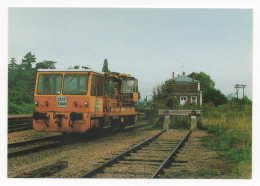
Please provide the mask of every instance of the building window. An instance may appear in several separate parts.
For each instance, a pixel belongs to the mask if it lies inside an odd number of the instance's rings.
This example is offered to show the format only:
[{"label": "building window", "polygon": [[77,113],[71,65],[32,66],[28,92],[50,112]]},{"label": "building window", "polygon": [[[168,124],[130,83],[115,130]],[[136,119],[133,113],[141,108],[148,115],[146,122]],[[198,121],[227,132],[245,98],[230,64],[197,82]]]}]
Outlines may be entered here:
[{"label": "building window", "polygon": [[197,105],[197,97],[196,96],[192,96],[191,99],[191,103]]},{"label": "building window", "polygon": [[180,96],[180,104],[183,105],[185,104],[187,100],[187,96]]}]

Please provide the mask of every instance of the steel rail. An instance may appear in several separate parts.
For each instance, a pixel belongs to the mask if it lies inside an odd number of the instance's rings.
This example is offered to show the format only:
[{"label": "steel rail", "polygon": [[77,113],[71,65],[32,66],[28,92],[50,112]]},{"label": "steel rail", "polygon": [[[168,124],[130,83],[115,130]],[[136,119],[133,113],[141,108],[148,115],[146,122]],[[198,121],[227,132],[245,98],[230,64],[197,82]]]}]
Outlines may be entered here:
[{"label": "steel rail", "polygon": [[29,118],[33,116],[31,115],[8,115],[8,119],[12,119],[25,118]]},{"label": "steel rail", "polygon": [[32,115],[10,115],[12,116],[8,116],[8,133],[10,133],[18,131],[33,129],[33,120]]},{"label": "steel rail", "polygon": [[8,128],[11,129],[19,127],[27,126],[31,126],[32,128],[32,123],[23,123],[19,124],[15,123],[17,124],[13,124],[11,125],[9,124]]},{"label": "steel rail", "polygon": [[[21,155],[27,154],[32,152],[36,152],[49,148],[57,147],[63,145],[64,145],[64,141],[61,143],[54,143],[42,145],[36,147],[28,148],[20,150],[15,151],[8,153],[8,157],[15,157]],[[8,148],[19,147],[24,146],[30,144],[46,141],[53,140],[57,140],[62,139],[66,136],[62,135],[56,135],[54,136],[44,137],[31,140],[28,140],[14,143],[8,144]],[[66,143],[68,144],[66,145],[71,144],[80,141],[90,139],[88,138],[92,139],[95,137],[102,136],[102,132],[103,133],[108,134],[113,134],[107,131],[111,128],[107,128],[109,129],[105,129],[105,131],[100,131],[101,133],[100,135],[93,133],[92,136],[89,132],[89,135],[85,136],[75,136],[72,138],[64,138],[68,140]],[[135,127],[127,128],[125,129],[127,130],[131,130],[135,128]],[[64,134],[68,136],[73,136],[73,134]]]},{"label": "steel rail", "polygon": [[57,136],[52,136],[39,138],[30,140],[22,141],[8,144],[8,147],[13,147],[25,145],[32,143],[39,142],[43,141],[54,140],[58,139],[62,137],[62,135],[55,135]]},{"label": "steel rail", "polygon": [[55,142],[57,143],[42,145],[40,146],[27,149],[20,150],[8,153],[8,158],[13,157],[14,157],[26,154],[33,152],[37,152],[41,150],[48,149],[60,146],[62,144]]},{"label": "steel rail", "polygon": [[130,149],[128,151],[124,152],[116,157],[107,162],[93,170],[88,173],[81,178],[90,178],[94,175],[100,172],[102,172],[103,169],[110,166],[116,162],[120,159],[130,154],[130,153],[135,151],[146,145],[157,138],[158,137],[163,133],[167,130],[165,130],[156,135],[136,145]]},{"label": "steel rail", "polygon": [[8,127],[11,127],[19,125],[27,124],[31,124],[32,126],[33,120],[32,118],[28,120],[26,119],[27,120],[22,119],[18,121],[14,121],[8,120]]},{"label": "steel rail", "polygon": [[28,130],[32,130],[33,128],[32,124],[20,124],[20,125],[8,127],[8,133],[11,133],[21,131]]},{"label": "steel rail", "polygon": [[189,132],[184,138],[178,145],[163,162],[160,166],[155,172],[152,176],[151,178],[157,178],[157,176],[158,176],[160,172],[162,172],[164,167],[169,163],[171,159],[178,151],[183,145],[186,142],[192,131],[189,131]]},{"label": "steel rail", "polygon": [[60,161],[62,160],[52,163],[54,164],[46,165],[44,166],[32,171],[28,173],[19,175],[14,177],[15,178],[43,178],[54,174],[61,171],[62,170],[67,168],[68,166],[68,161]]},{"label": "steel rail", "polygon": [[[20,150],[17,150],[12,152],[8,152],[8,158],[26,154],[33,152],[35,152],[49,148],[57,147],[57,146],[61,145],[61,143],[55,142],[56,143],[41,145],[36,147],[28,148]],[[25,141],[12,143],[8,144],[8,149],[11,148],[24,146],[29,144],[38,143],[45,141],[54,140],[58,140],[62,138],[64,136],[60,135],[55,135],[57,136],[52,136],[39,138],[31,140],[27,140]]]}]

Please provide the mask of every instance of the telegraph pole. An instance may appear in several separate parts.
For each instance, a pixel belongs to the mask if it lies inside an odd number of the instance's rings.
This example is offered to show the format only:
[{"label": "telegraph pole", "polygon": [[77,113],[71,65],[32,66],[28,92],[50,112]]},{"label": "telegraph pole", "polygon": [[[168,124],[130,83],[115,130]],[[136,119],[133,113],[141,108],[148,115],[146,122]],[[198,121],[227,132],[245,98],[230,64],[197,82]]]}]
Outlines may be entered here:
[{"label": "telegraph pole", "polygon": [[241,85],[243,89],[243,98],[245,98],[244,94],[244,90],[246,86],[247,85]]},{"label": "telegraph pole", "polygon": [[237,99],[238,101],[238,96],[239,86],[237,83],[235,86],[236,90]]},{"label": "telegraph pole", "polygon": [[235,84],[236,92],[237,98],[238,100],[238,94],[239,88],[242,88],[243,90],[243,99],[245,97],[244,92],[244,88],[245,90],[246,85],[239,84]]}]

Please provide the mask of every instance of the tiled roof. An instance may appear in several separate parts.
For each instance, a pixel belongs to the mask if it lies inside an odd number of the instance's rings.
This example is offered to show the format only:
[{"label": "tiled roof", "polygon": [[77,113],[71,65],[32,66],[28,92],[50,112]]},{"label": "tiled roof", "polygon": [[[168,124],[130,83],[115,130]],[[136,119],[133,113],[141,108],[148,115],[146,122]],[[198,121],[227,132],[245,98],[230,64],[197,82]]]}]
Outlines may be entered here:
[{"label": "tiled roof", "polygon": [[[193,81],[192,78],[189,77],[184,75],[180,75],[180,76],[175,77],[175,81],[178,82],[192,82]],[[199,81],[194,79],[194,82],[199,82]]]}]

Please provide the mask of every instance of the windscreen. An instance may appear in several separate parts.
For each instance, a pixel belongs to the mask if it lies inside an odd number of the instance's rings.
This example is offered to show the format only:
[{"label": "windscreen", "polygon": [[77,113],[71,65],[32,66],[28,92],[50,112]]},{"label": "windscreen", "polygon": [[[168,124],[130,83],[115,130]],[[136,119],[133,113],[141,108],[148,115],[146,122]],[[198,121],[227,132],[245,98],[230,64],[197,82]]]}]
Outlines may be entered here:
[{"label": "windscreen", "polygon": [[89,75],[87,74],[67,74],[66,76],[65,74],[64,80],[63,91],[63,95],[86,95],[87,93],[88,83],[88,79]]},{"label": "windscreen", "polygon": [[125,93],[133,93],[135,84],[135,81],[133,80],[124,80],[123,83],[123,88],[122,92]]},{"label": "windscreen", "polygon": [[63,74],[40,74],[38,80],[37,94],[44,95],[59,95],[61,93],[62,75]]}]

